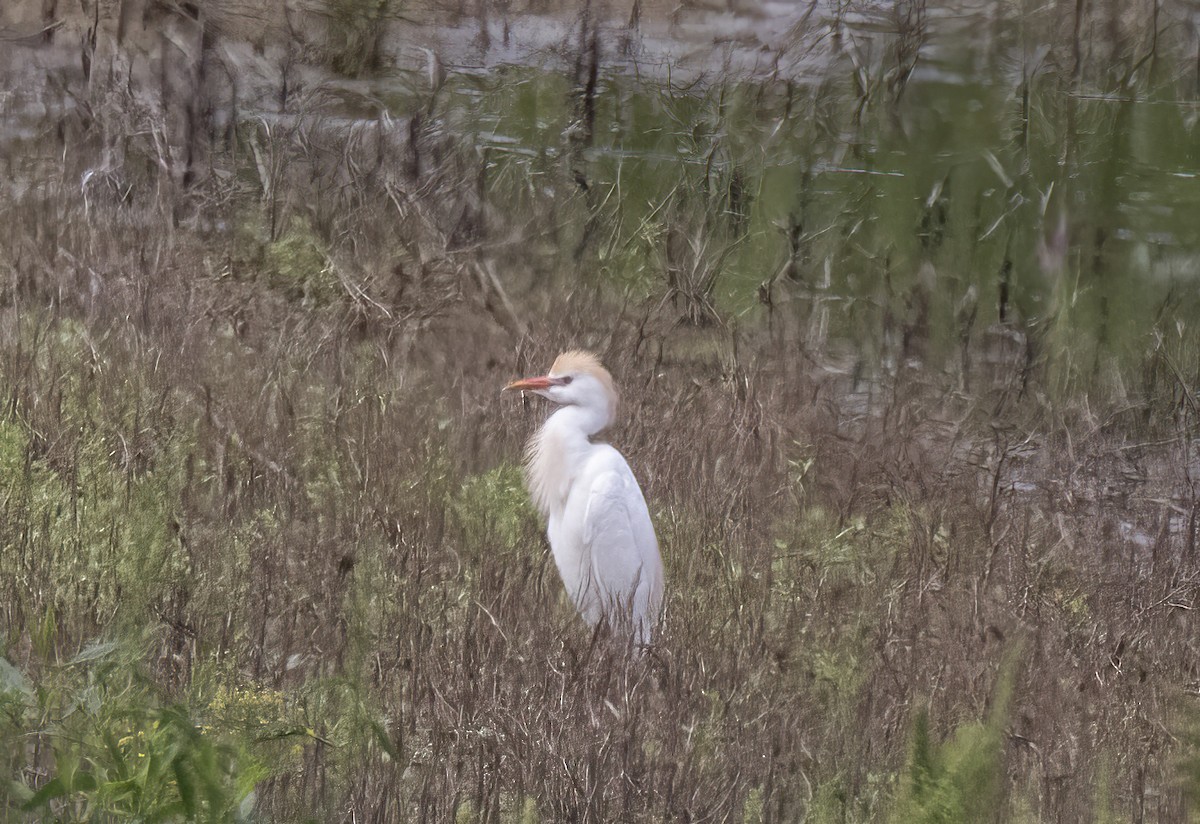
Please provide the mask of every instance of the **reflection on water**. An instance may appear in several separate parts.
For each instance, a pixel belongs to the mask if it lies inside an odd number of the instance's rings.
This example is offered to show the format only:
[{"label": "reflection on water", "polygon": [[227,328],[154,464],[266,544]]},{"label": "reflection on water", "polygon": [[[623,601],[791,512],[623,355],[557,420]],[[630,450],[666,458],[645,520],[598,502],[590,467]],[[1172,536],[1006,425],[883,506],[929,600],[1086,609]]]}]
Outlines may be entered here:
[{"label": "reflection on water", "polygon": [[[1057,332],[1056,345],[1080,348],[1080,358],[1144,347],[1156,322],[1194,317],[1200,246],[1200,154],[1195,101],[1179,100],[1171,83],[1101,94],[1046,64],[1046,48],[1030,43],[1031,34],[998,24],[972,32],[952,18],[953,37],[932,37],[901,83],[885,64],[900,51],[881,34],[865,45],[850,36],[807,74],[739,80],[715,72],[672,84],[659,70],[642,75],[621,59],[599,73],[592,128],[582,128],[580,94],[562,72],[511,67],[454,75],[435,113],[448,129],[470,133],[490,162],[489,192],[493,205],[534,209],[536,200],[567,197],[563,185],[586,186],[590,211],[615,220],[618,227],[596,244],[597,263],[606,274],[632,284],[662,280],[663,270],[714,267],[714,300],[723,313],[752,314],[797,298],[832,301],[831,332],[878,343],[891,317],[926,322],[934,351],[955,341],[965,312],[983,328],[1001,322]],[[670,234],[682,233],[690,262],[669,259]],[[412,107],[403,93],[392,100],[398,115]]]},{"label": "reflection on water", "polygon": [[[446,82],[433,93],[426,79],[425,51],[394,43],[395,70],[365,81],[305,80],[322,91],[320,115],[326,124],[372,124],[384,109],[396,123],[415,118],[415,129],[467,137],[481,159],[480,193],[517,235],[527,214],[543,221],[522,243],[526,254],[568,259],[579,273],[646,294],[664,286],[690,321],[778,319],[821,306],[820,336],[854,341],[863,360],[946,354],[971,330],[1012,329],[1077,352],[1078,363],[1146,348],[1153,330],[1195,318],[1200,257],[1200,145],[1194,87],[1163,51],[1135,61],[1139,40],[1118,27],[1105,42],[1050,43],[1051,13],[1001,18],[993,4],[975,7],[851,12],[842,5],[766,4],[758,14],[709,13],[626,29],[601,27],[593,48],[571,20],[532,17],[490,22],[497,30],[484,48],[470,25],[426,30],[447,66]],[[77,105],[62,82],[13,86],[4,103],[8,144],[41,141],[48,112]],[[247,125],[292,116],[286,93],[252,96],[248,79],[237,115]],[[10,194],[40,173],[10,160]],[[107,174],[114,159],[104,157],[92,167]],[[70,59],[44,64],[69,72]]]}]

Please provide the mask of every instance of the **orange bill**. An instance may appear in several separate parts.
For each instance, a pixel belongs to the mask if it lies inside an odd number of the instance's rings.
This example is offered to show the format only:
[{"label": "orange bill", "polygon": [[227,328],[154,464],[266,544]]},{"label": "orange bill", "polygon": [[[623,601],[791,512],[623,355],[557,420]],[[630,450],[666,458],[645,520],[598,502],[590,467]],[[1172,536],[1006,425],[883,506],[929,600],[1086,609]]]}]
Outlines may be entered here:
[{"label": "orange bill", "polygon": [[521,379],[512,382],[503,389],[507,390],[519,390],[524,391],[543,390],[562,383],[559,379],[548,376],[540,376]]}]

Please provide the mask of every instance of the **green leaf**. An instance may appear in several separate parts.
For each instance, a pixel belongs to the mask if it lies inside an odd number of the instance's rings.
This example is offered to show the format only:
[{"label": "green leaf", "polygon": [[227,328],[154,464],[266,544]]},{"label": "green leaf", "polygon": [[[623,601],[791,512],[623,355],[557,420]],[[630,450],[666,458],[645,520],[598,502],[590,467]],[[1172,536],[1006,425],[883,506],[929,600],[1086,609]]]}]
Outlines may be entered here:
[{"label": "green leaf", "polygon": [[145,763],[140,772],[143,777],[142,782],[147,792],[153,791],[154,786],[158,784],[164,772],[164,759],[152,746],[147,753],[144,759],[138,759]]},{"label": "green leaf", "polygon": [[94,685],[89,685],[83,692],[77,704],[85,709],[90,715],[95,716],[99,714],[103,700],[99,689]]},{"label": "green leaf", "polygon": [[44,785],[23,805],[23,809],[27,811],[36,809],[43,806],[47,805],[49,801],[61,797],[67,793],[67,789],[60,777],[56,777]]},{"label": "green leaf", "polygon": [[118,645],[114,642],[97,642],[87,646],[76,655],[69,663],[73,664],[91,661],[104,658],[117,649]]},{"label": "green leaf", "polygon": [[123,780],[129,777],[129,773],[125,758],[120,748],[118,740],[112,730],[105,728],[103,734],[104,742],[118,777]]},{"label": "green leaf", "polygon": [[244,805],[246,798],[256,796],[255,789],[259,782],[271,776],[272,771],[263,764],[247,755],[243,755],[239,760],[238,770],[235,776],[235,799],[240,799]]},{"label": "green leaf", "polygon": [[71,792],[88,792],[97,790],[98,783],[94,775],[88,772],[79,772],[74,775],[71,787]]},{"label": "green leaf", "polygon": [[399,753],[393,743],[389,734],[381,722],[376,719],[372,719],[370,723],[373,730],[381,747],[393,761],[399,761],[400,757]]},{"label": "green leaf", "polygon": [[22,782],[17,780],[9,780],[9,793],[12,798],[20,802],[27,802],[31,800],[35,792]]},{"label": "green leaf", "polygon": [[55,765],[57,773],[57,778],[61,781],[64,793],[69,791],[74,784],[74,780],[79,768],[79,759],[73,752],[56,752]]},{"label": "green leaf", "polygon": [[195,818],[198,812],[197,791],[194,777],[182,759],[176,759],[172,766],[176,780],[180,797],[185,814],[190,818]]},{"label": "green leaf", "polygon": [[107,782],[100,787],[100,794],[112,802],[119,801],[129,797],[140,798],[141,792],[141,787],[137,779],[130,779]]},{"label": "green leaf", "polygon": [[30,683],[23,673],[3,657],[0,657],[0,692],[16,691],[29,698],[33,698],[33,691]]}]

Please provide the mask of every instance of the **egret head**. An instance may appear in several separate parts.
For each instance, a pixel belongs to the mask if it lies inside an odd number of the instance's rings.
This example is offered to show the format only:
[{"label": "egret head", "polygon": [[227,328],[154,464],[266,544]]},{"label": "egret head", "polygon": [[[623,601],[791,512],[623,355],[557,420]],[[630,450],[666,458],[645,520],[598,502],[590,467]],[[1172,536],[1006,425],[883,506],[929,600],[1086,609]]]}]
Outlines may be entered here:
[{"label": "egret head", "polygon": [[615,415],[618,397],[610,374],[593,354],[581,351],[569,351],[560,355],[555,361],[547,375],[514,381],[506,386],[504,390],[519,390],[532,392],[560,405],[577,406],[599,413],[609,422]]}]

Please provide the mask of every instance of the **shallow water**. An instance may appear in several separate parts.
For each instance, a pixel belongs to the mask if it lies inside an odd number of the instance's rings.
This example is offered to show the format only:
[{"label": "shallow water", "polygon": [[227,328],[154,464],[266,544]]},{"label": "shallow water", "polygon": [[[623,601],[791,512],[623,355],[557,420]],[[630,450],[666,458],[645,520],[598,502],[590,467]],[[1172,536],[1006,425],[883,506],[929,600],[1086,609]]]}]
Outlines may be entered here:
[{"label": "shallow water", "polygon": [[[917,46],[909,45],[879,17],[845,18],[839,27],[818,13],[801,33],[780,24],[799,16],[776,10],[733,37],[730,49],[711,41],[671,75],[673,53],[659,32],[646,35],[630,55],[602,47],[592,130],[586,130],[580,92],[567,65],[513,66],[500,59],[470,62],[447,37],[449,80],[435,102],[434,115],[451,131],[470,134],[488,160],[491,203],[509,212],[561,193],[564,165],[589,193],[591,208],[617,224],[597,245],[597,263],[606,276],[633,286],[655,282],[673,265],[712,287],[712,300],[723,314],[744,315],[815,296],[833,308],[828,333],[880,341],[890,324],[925,326],[935,349],[953,346],[967,317],[979,329],[1000,322],[1058,332],[1056,345],[1079,348],[1079,361],[1140,351],[1152,342],[1152,332],[1196,317],[1195,287],[1200,274],[1200,146],[1194,90],[1161,60],[1117,86],[1112,78],[1072,74],[1061,65],[1062,44],[1041,41],[1036,26],[982,15],[929,15]],[[427,94],[418,75],[389,99],[399,116]],[[683,261],[665,260],[672,232],[683,236]],[[726,15],[713,14],[709,31],[718,31]]]},{"label": "shallow water", "polygon": [[[697,10],[647,17],[636,30],[614,21],[595,23],[596,82],[586,91],[592,39],[581,17],[522,15],[488,21],[486,44],[477,21],[397,29],[386,45],[391,68],[370,79],[346,80],[311,71],[303,83],[335,93],[320,99],[325,123],[374,123],[382,109],[399,121],[421,112],[426,128],[473,144],[482,163],[483,196],[527,254],[571,261],[576,273],[646,295],[669,289],[686,320],[756,322],[781,318],[814,326],[804,336],[855,342],[861,360],[886,362],[950,352],[980,330],[1034,332],[1081,364],[1098,364],[1103,356],[1139,357],[1163,334],[1185,338],[1200,306],[1200,145],[1197,82],[1184,10],[1166,5],[1153,42],[1137,15],[1114,12],[1106,30],[1100,5],[1079,42],[1070,42],[1070,19],[1052,5],[1024,11],[1001,4],[964,2],[936,7],[768,3],[748,11]],[[55,76],[79,71],[67,47],[39,48],[8,62],[9,88],[3,100],[5,144],[43,140],[51,116],[76,104]],[[220,54],[245,66],[238,117],[252,124],[275,113],[271,57],[231,40]],[[445,83],[432,98],[424,61],[434,52],[446,66]],[[10,191],[19,194],[32,170],[10,160]]]}]

